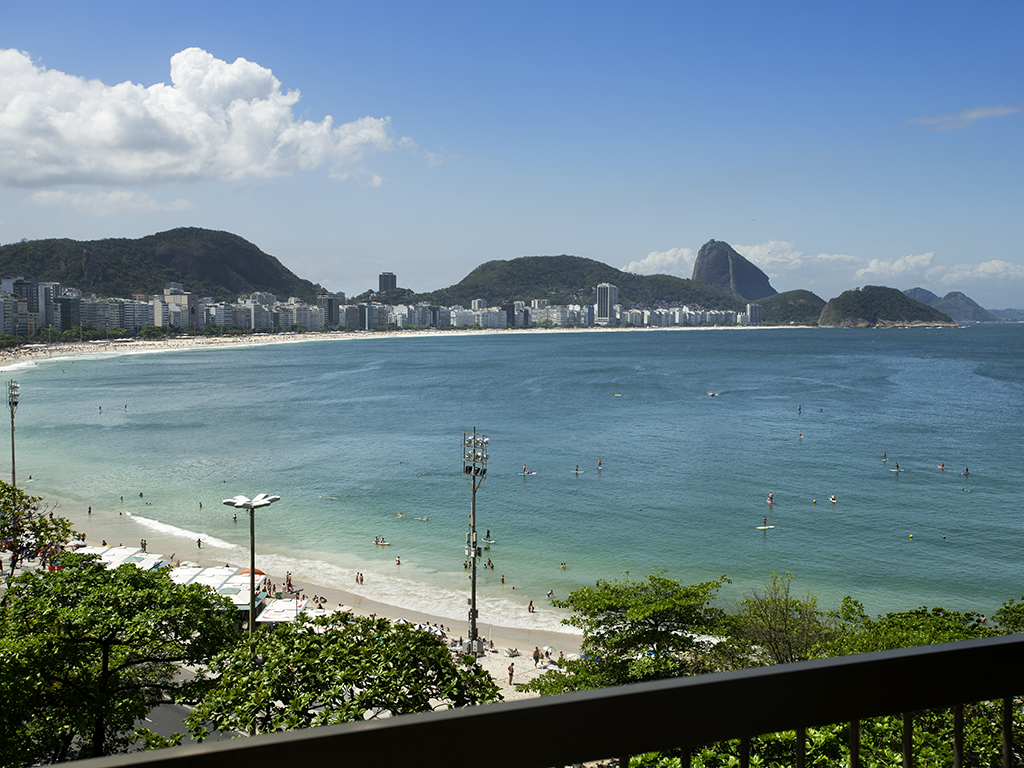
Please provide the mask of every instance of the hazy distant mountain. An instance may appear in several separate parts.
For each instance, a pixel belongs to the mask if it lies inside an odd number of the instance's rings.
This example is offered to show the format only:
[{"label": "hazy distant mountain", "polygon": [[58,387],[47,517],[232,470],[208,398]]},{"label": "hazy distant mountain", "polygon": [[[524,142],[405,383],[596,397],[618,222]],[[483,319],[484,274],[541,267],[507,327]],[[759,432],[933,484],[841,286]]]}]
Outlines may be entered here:
[{"label": "hazy distant mountain", "polygon": [[1011,309],[995,309],[989,310],[997,319],[1005,321],[1024,321],[1024,310],[1020,309]]},{"label": "hazy distant mountain", "polygon": [[956,322],[997,322],[1001,319],[985,309],[961,292],[951,292],[941,298],[935,294],[922,288],[915,288],[904,291],[904,294],[913,299],[924,303],[948,315]]},{"label": "hazy distant mountain", "polygon": [[955,325],[949,316],[923,303],[910,298],[897,289],[880,286],[866,286],[846,292],[828,302],[822,310],[818,322],[818,326],[864,327],[880,327],[923,324],[928,325]]},{"label": "hazy distant mountain", "polygon": [[299,278],[276,259],[237,235],[198,228],[180,228],[137,239],[110,239],[91,241],[56,239],[29,241],[0,246],[0,275],[21,276],[33,281],[51,281],[106,297],[129,297],[134,293],[160,294],[168,282],[181,282],[189,292],[226,301],[257,291],[275,294],[285,300],[293,295],[315,304],[316,294],[324,290],[310,282]]},{"label": "hazy distant mountain", "polygon": [[569,255],[524,257],[511,260],[496,260],[481,264],[456,285],[429,293],[409,296],[404,301],[429,301],[436,304],[469,306],[473,299],[482,299],[490,305],[519,300],[548,299],[552,304],[591,303],[595,302],[595,288],[599,283],[608,282],[617,286],[621,303],[625,306],[698,305],[708,308],[739,311],[745,306],[742,302],[702,282],[666,275],[640,275],[624,272],[594,260]]},{"label": "hazy distant mountain", "polygon": [[904,290],[903,293],[914,300],[933,306],[933,302],[940,300],[940,297],[932,292],[919,287]]},{"label": "hazy distant mountain", "polygon": [[778,292],[770,285],[768,276],[760,269],[737,252],[728,243],[712,240],[701,247],[694,265],[692,279],[703,282],[746,301],[753,301],[774,295]]},{"label": "hazy distant mountain", "polygon": [[762,322],[766,325],[816,325],[826,302],[812,292],[804,290],[795,290],[760,299],[756,302],[762,307]]}]

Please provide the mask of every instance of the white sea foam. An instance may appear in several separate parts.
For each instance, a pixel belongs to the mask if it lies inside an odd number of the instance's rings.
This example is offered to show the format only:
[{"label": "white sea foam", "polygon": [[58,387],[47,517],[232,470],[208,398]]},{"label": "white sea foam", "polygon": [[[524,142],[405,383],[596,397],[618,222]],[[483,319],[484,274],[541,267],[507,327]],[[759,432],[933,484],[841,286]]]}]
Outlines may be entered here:
[{"label": "white sea foam", "polygon": [[241,547],[201,532],[195,532],[128,512],[127,516],[136,522],[145,527],[163,534],[178,536],[191,540],[197,539],[202,541],[205,546],[231,551],[243,551]]}]

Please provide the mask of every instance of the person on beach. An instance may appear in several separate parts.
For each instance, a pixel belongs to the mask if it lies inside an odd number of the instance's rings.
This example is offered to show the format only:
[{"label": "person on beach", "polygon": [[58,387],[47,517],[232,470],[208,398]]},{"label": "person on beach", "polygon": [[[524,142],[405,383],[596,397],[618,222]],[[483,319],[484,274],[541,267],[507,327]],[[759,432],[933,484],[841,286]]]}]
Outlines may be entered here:
[{"label": "person on beach", "polygon": [[532,599],[529,603],[528,608],[528,612],[530,612],[530,613],[534,612],[534,607]]},{"label": "person on beach", "polygon": [[201,539],[197,539],[197,548],[200,549],[201,549]]},{"label": "person on beach", "polygon": [[509,684],[510,686],[513,684],[514,664],[512,661],[508,667]]},{"label": "person on beach", "polygon": [[400,557],[396,557],[395,563],[399,566],[401,565],[401,562]]},{"label": "person on beach", "polygon": [[538,666],[540,658],[540,652],[539,647],[535,647],[534,651],[532,655],[535,668]]}]

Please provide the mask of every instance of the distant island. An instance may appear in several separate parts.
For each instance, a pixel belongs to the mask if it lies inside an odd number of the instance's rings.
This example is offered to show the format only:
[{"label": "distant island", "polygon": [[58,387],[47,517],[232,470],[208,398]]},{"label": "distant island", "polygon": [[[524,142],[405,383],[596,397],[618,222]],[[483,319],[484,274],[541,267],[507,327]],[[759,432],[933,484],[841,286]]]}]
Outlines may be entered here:
[{"label": "distant island", "polygon": [[[235,234],[198,228],[180,228],[137,239],[82,241],[63,239],[25,241],[0,246],[0,272],[6,286],[19,276],[29,282],[69,288],[88,301],[126,300],[183,304],[183,299],[168,298],[168,286],[197,297],[188,313],[209,313],[214,304],[222,307],[215,326],[234,329],[363,327],[494,326],[469,313],[486,309],[505,318],[507,324],[593,324],[598,285],[610,285],[615,291],[615,324],[663,325],[699,322],[813,326],[874,327],[937,325],[1017,319],[1009,309],[1000,317],[983,309],[960,292],[941,298],[921,288],[902,291],[881,286],[865,286],[826,301],[809,291],[776,292],[765,273],[723,241],[711,240],[700,249],[691,278],[627,273],[597,261],[569,255],[527,257],[484,262],[455,285],[420,294],[388,283],[349,299],[295,275],[277,259]],[[186,317],[188,327],[209,325],[205,317]],[[238,302],[250,308],[238,313]],[[172,312],[171,326],[180,319]],[[275,306],[287,298],[287,307]]]}]

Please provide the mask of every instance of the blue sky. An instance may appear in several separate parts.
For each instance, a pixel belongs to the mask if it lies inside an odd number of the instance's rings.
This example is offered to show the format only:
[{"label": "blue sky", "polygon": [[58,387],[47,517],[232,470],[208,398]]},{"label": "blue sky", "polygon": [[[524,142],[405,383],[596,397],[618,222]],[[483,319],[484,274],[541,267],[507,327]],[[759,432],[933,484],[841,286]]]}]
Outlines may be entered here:
[{"label": "blue sky", "polygon": [[53,237],[137,237],[184,225],[231,231],[251,241],[303,277],[352,296],[376,285],[380,271],[395,271],[400,286],[423,292],[450,285],[487,260],[568,253],[636,272],[690,276],[696,251],[711,238],[727,241],[764,270],[778,291],[806,288],[827,299],[863,284],[964,292],[988,308],[1024,307],[1024,44],[1024,3],[926,3],[380,3],[58,2],[39,1],[6,6],[0,32],[0,242]]}]

